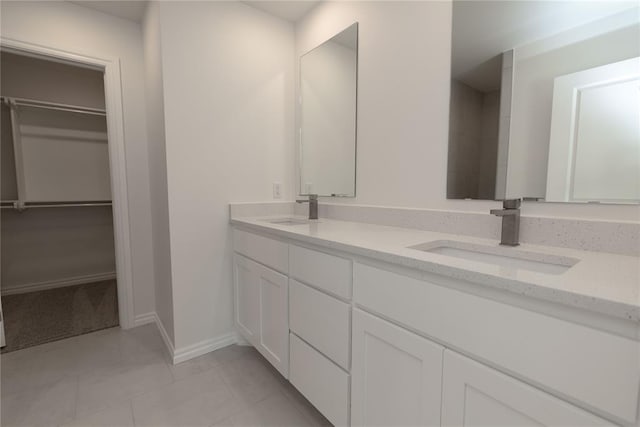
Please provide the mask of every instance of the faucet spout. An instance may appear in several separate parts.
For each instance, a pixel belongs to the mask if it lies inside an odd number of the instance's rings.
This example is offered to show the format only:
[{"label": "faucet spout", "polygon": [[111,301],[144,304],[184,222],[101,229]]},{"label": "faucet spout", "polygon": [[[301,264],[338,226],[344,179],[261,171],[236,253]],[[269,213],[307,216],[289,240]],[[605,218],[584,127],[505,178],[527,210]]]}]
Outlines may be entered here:
[{"label": "faucet spout", "polygon": [[313,220],[317,220],[318,218],[318,195],[316,194],[309,194],[308,196],[308,200],[296,200],[297,203],[309,203],[309,214],[308,219]]},{"label": "faucet spout", "polygon": [[520,199],[503,200],[503,209],[494,209],[490,210],[490,214],[502,217],[501,242],[499,244],[509,246],[519,246],[520,212]]}]

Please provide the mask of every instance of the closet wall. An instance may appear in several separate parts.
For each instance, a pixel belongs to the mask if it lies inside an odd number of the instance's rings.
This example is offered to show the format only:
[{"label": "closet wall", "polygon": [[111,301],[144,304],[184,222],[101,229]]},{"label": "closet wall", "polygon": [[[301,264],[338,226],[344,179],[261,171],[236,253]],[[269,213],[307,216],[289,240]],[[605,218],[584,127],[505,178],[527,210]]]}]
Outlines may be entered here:
[{"label": "closet wall", "polygon": [[[0,288],[2,295],[105,279],[115,277],[115,257],[112,210],[110,206],[102,207],[35,208],[20,212],[10,209],[3,209],[0,224],[1,275]],[[96,108],[104,108],[103,76],[101,72],[43,60],[1,52],[0,95]],[[1,165],[1,200],[16,200],[15,169],[8,107],[2,104]]]}]

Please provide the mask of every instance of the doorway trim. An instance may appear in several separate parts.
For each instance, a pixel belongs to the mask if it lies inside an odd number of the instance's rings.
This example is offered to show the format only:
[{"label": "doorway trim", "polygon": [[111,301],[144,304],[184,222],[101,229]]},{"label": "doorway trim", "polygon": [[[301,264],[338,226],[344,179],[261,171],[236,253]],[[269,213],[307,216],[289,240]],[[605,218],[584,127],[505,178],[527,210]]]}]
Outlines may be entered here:
[{"label": "doorway trim", "polygon": [[131,241],[129,216],[123,111],[120,69],[120,60],[116,57],[93,56],[61,50],[54,47],[40,45],[0,36],[0,45],[3,50],[17,54],[40,58],[98,70],[104,72],[105,107],[107,120],[107,124],[114,233],[118,304],[120,328],[127,329],[133,327],[135,318],[133,302],[133,274],[131,258]]}]

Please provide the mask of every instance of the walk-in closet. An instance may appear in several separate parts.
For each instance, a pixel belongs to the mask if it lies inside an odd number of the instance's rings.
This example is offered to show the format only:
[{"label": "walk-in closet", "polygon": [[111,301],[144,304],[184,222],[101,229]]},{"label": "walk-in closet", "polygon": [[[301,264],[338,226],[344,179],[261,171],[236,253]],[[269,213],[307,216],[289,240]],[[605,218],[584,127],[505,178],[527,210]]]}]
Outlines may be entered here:
[{"label": "walk-in closet", "polygon": [[2,323],[4,338],[2,352],[8,352],[118,325],[118,310],[111,186],[103,72],[53,60],[2,51],[0,59],[1,131],[1,175],[0,248]]}]

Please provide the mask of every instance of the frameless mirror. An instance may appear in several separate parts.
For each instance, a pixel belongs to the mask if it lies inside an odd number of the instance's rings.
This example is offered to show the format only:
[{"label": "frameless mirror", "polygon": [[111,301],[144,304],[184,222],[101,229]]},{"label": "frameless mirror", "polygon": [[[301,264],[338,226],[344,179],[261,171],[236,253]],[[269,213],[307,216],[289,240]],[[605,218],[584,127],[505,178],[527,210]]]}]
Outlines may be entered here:
[{"label": "frameless mirror", "polygon": [[640,198],[640,4],[635,1],[453,1],[452,60],[447,197],[452,198],[489,199],[521,198],[532,200],[560,202],[639,203]]},{"label": "frameless mirror", "polygon": [[322,196],[355,197],[356,139],[357,71],[357,46],[358,24],[355,23],[300,58],[300,194],[317,194]]}]

